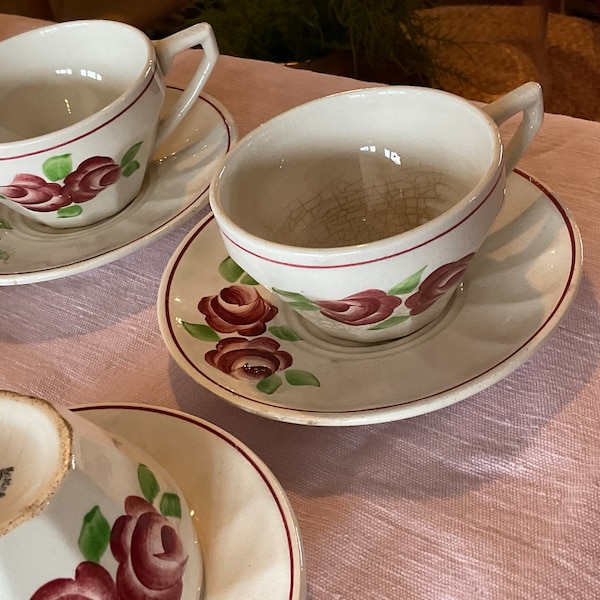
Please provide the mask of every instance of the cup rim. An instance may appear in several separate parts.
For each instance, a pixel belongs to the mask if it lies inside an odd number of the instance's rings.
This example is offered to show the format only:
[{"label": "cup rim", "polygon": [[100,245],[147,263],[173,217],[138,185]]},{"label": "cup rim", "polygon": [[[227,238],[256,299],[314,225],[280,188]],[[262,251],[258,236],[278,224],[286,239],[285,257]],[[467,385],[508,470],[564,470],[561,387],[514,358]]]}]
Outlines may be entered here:
[{"label": "cup rim", "polygon": [[111,27],[129,32],[140,40],[146,48],[146,58],[144,66],[125,91],[100,110],[70,125],[41,135],[8,142],[0,142],[0,160],[12,160],[45,152],[71,143],[100,129],[128,110],[145,92],[156,75],[159,65],[151,40],[139,29],[126,23],[104,19],[81,19],[47,25],[21,33],[1,41],[0,46],[23,41],[27,38],[39,37],[58,30],[67,30],[82,27],[94,28]]},{"label": "cup rim", "polygon": [[60,445],[60,449],[57,453],[55,469],[51,480],[46,481],[42,490],[30,504],[21,506],[12,517],[0,523],[0,538],[25,522],[31,520],[44,511],[50,500],[56,492],[69,469],[74,436],[72,427],[53,403],[41,398],[21,394],[7,390],[0,390],[0,401],[22,405],[26,405],[31,410],[39,412],[42,417],[55,428],[56,438]]},{"label": "cup rim", "polygon": [[[392,86],[361,88],[332,94],[302,104],[288,110],[266,121],[244,136],[222,160],[220,167],[213,175],[209,189],[209,203],[214,216],[222,232],[230,241],[247,252],[259,255],[240,245],[237,240],[245,238],[252,241],[253,247],[261,247],[266,257],[274,253],[292,255],[298,260],[307,264],[324,255],[331,258],[336,257],[340,263],[358,252],[364,253],[366,248],[375,256],[381,256],[391,244],[402,238],[406,248],[422,246],[413,242],[417,239],[430,241],[438,236],[434,234],[439,228],[442,221],[448,223],[452,228],[464,220],[463,214],[475,199],[482,198],[481,205],[496,188],[500,180],[504,162],[504,151],[498,127],[489,115],[468,100],[447,91],[417,86],[396,85]],[[474,187],[448,210],[432,219],[407,231],[370,242],[352,245],[317,248],[288,245],[263,238],[246,230],[237,224],[226,212],[218,195],[222,179],[230,163],[242,150],[277,122],[293,117],[297,114],[309,110],[314,105],[325,102],[333,102],[336,98],[360,94],[368,96],[380,94],[392,95],[398,93],[421,93],[448,97],[460,105],[487,124],[494,139],[494,153],[486,170]],[[231,236],[227,230],[236,235]]]}]

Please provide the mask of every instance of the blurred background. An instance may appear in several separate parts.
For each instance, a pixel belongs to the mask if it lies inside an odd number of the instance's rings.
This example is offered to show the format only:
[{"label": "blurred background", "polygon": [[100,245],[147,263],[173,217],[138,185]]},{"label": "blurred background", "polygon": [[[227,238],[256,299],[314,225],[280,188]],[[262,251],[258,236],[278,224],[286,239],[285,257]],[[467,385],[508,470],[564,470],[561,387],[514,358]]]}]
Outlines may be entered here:
[{"label": "blurred background", "polygon": [[526,81],[534,79],[542,83],[547,111],[600,121],[600,0],[219,0],[34,0],[0,0],[0,11],[58,21],[86,18],[107,18],[129,23],[143,30],[153,39],[161,38],[195,22],[206,21],[212,23],[222,53],[237,56],[282,63],[292,68],[303,68],[391,84],[419,84],[448,90],[470,99],[488,102]]}]

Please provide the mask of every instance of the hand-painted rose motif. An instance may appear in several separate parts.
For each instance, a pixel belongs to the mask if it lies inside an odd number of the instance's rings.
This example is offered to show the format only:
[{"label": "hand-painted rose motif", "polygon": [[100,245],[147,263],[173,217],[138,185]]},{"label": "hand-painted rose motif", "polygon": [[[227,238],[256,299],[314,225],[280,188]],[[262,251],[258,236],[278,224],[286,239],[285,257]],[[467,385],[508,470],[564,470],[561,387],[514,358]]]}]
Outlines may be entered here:
[{"label": "hand-painted rose motif", "polygon": [[188,557],[183,547],[177,532],[167,519],[142,497],[130,496],[125,501],[126,514],[119,517],[115,522],[111,530],[110,547],[115,558],[119,563],[116,579],[118,598],[122,600],[179,600],[183,589],[182,579]]},{"label": "hand-painted rose motif", "polygon": [[215,330],[222,333],[235,333],[248,336],[260,335],[266,331],[266,324],[276,316],[278,309],[274,305],[266,301],[253,287],[234,285],[223,289],[216,295],[202,298],[198,305],[199,312],[205,315],[207,324]]},{"label": "hand-painted rose motif", "polygon": [[349,296],[340,300],[315,301],[315,304],[321,308],[321,314],[331,319],[347,325],[356,326],[374,324],[387,319],[403,301],[397,296],[391,296],[382,290],[370,289]]},{"label": "hand-painted rose motif", "polygon": [[[45,160],[41,168],[45,178],[29,173],[17,174],[9,186],[0,186],[0,196],[16,202],[28,210],[39,212],[51,212],[56,211],[61,218],[78,216],[83,211],[79,205],[95,198],[100,192],[116,183],[121,176],[129,177],[142,166],[135,158],[142,144],[138,142],[128,149],[118,165],[112,158],[101,156],[94,156],[85,160],[74,170],[71,153],[56,155]],[[58,181],[64,180],[62,186]]]},{"label": "hand-painted rose motif", "polygon": [[71,201],[62,194],[62,186],[57,183],[48,182],[39,176],[31,174],[17,174],[9,186],[0,186],[0,195],[16,202],[33,211],[40,212],[49,212],[57,210],[62,207],[68,205]]},{"label": "hand-painted rose motif", "polygon": [[62,194],[71,202],[78,203],[84,203],[96,197],[101,191],[117,182],[121,174],[121,168],[110,157],[101,157],[97,156],[85,160],[78,166],[76,170],[66,176],[62,190]]},{"label": "hand-painted rose motif", "polygon": [[279,370],[284,370],[291,366],[293,361],[292,356],[287,352],[279,349],[280,345],[274,338],[263,337],[248,340],[243,338],[227,338],[218,342],[215,349],[205,353],[205,359],[209,364],[227,374],[241,380],[262,380],[272,375]]},{"label": "hand-painted rose motif", "polygon": [[458,284],[474,254],[474,252],[454,262],[444,265],[429,274],[419,287],[415,293],[406,299],[405,303],[406,307],[410,309],[410,315],[416,315],[422,313],[430,307],[444,294]]},{"label": "hand-painted rose motif", "polygon": [[[182,514],[180,498],[177,493],[161,490],[159,481],[147,465],[139,463],[137,472],[138,480],[143,497],[127,496],[124,502],[125,514],[117,518],[111,528],[99,505],[92,506],[83,518],[77,544],[84,558],[75,569],[75,579],[58,578],[41,585],[29,600],[180,600],[183,589],[183,574],[188,560],[177,531],[168,518],[180,519]],[[109,546],[118,564],[116,577],[99,563]],[[152,505],[156,500],[159,510]],[[114,563],[108,567],[114,571]]]},{"label": "hand-painted rose motif", "polygon": [[30,600],[67,600],[71,599],[84,600],[118,600],[116,587],[109,572],[99,564],[85,560],[77,566],[74,579],[62,578],[53,580],[45,584],[34,593]]}]

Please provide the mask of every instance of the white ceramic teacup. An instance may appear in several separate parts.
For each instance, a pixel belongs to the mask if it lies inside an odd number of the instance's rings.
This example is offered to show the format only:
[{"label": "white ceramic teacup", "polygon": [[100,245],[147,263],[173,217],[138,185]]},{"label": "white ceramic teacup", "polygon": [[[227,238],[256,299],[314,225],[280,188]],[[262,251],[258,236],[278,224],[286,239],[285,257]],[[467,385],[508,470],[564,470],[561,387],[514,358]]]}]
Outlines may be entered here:
[{"label": "white ceramic teacup", "polygon": [[[86,20],[55,24],[18,35],[0,43],[0,202],[30,219],[55,228],[84,226],[114,215],[130,203],[140,191],[146,168],[155,148],[172,132],[193,104],[213,69],[219,54],[212,28],[206,23],[197,24],[154,43],[142,31],[123,23],[100,20]],[[164,74],[168,72],[176,53],[202,44],[204,56],[189,84],[168,116],[158,121],[165,94]]]},{"label": "white ceramic teacup", "polygon": [[203,586],[202,559],[192,520],[181,490],[159,464],[124,440],[115,438],[71,411],[42,400],[7,392],[0,392],[0,599],[5,600],[52,600],[62,598],[82,598],[143,600],[148,598],[198,600]]},{"label": "white ceramic teacup", "polygon": [[[368,344],[410,335],[440,315],[502,206],[506,179],[544,119],[541,86],[532,82],[520,87],[482,109],[457,96],[437,90],[405,86],[357,90],[320,99],[291,110],[263,124],[236,145],[211,183],[210,203],[230,257],[253,278],[271,290],[325,334]],[[503,146],[498,126],[513,115],[523,112],[521,122],[508,144]]]}]

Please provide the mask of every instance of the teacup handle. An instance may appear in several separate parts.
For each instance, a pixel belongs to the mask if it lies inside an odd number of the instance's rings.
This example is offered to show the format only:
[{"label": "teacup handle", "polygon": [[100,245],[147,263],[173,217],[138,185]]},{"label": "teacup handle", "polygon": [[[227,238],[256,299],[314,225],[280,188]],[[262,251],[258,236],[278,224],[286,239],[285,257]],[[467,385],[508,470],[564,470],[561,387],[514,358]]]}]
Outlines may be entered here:
[{"label": "teacup handle", "polygon": [[212,27],[207,23],[198,23],[163,39],[154,42],[159,64],[164,74],[170,70],[175,55],[184,50],[201,45],[204,51],[204,55],[192,79],[169,114],[160,120],[155,143],[155,147],[159,146],[173,131],[187,113],[203,88],[214,67],[219,56],[219,51]]},{"label": "teacup handle", "polygon": [[507,175],[514,169],[524,151],[538,131],[542,123],[544,111],[542,90],[540,84],[533,82],[528,82],[515,89],[484,107],[483,110],[495,121],[498,126],[511,117],[520,112],[524,113],[522,119],[512,138],[505,148],[505,167]]}]

